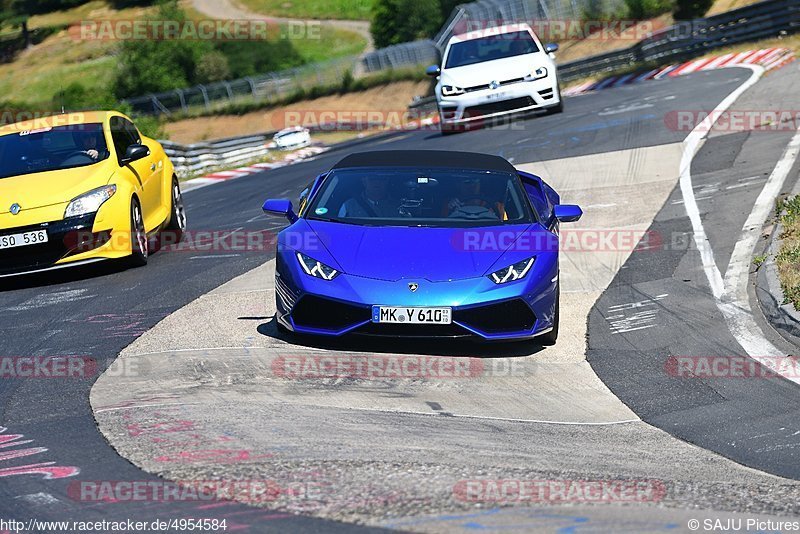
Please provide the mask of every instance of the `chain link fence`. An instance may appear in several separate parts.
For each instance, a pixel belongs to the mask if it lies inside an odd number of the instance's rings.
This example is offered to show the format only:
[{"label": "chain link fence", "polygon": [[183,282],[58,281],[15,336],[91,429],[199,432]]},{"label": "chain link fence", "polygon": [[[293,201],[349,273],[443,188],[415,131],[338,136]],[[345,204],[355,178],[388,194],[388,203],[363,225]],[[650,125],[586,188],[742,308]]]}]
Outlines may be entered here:
[{"label": "chain link fence", "polygon": [[306,91],[315,86],[327,86],[341,83],[346,73],[352,74],[357,61],[357,57],[346,57],[322,63],[318,63],[241,79],[196,86],[189,88],[151,94],[125,100],[137,114],[170,114],[176,112],[207,111],[237,103],[261,102],[268,104],[279,101],[301,90]]},{"label": "chain link fence", "polygon": [[363,71],[368,72],[375,72],[385,69],[438,63],[446,45],[452,35],[475,29],[479,29],[506,23],[523,22],[531,23],[546,20],[580,20],[590,13],[597,15],[611,15],[623,12],[625,8],[624,0],[480,0],[470,3],[459,5],[451,14],[442,28],[433,39],[395,45],[366,54],[362,57]]},{"label": "chain link fence", "polygon": [[[710,17],[681,22],[657,32],[630,47],[605,53],[566,63],[559,64],[559,77],[565,82],[585,76],[617,70],[636,63],[672,61],[696,57],[716,48],[788,34],[800,31],[800,0],[767,0]],[[623,0],[479,0],[456,8],[440,32],[431,40],[404,44],[374,52],[362,59],[369,62],[364,70],[371,71],[387,64],[395,67],[402,65],[405,57],[412,57],[406,65],[419,64],[418,57],[429,58],[443,50],[452,35],[471,30],[507,23],[547,20],[578,20],[584,18],[584,12],[618,14],[623,8]],[[436,60],[424,62],[428,64],[438,63],[440,56]]]},{"label": "chain link fence", "polygon": [[480,0],[458,6],[453,12],[443,27],[433,40],[442,51],[452,35],[474,29],[479,29],[494,25],[508,23],[528,23],[532,25],[535,21],[556,20],[580,20],[593,17],[613,17],[625,12],[625,0]]},{"label": "chain link fence", "polygon": [[[148,95],[126,100],[138,114],[169,114],[177,111],[210,110],[238,102],[252,102],[275,103],[296,92],[316,86],[327,86],[340,83],[347,73],[358,75],[394,69],[419,67],[439,63],[442,50],[452,35],[472,29],[506,23],[546,20],[576,20],[585,18],[586,14],[619,13],[624,9],[624,0],[480,0],[456,7],[440,31],[433,39],[395,45],[356,57],[349,57],[241,79]],[[637,62],[674,60],[696,56],[718,47],[800,31],[800,0],[768,0],[705,19],[699,19],[667,28],[628,48],[606,53],[559,65],[559,76],[565,81],[589,75],[615,70]]]},{"label": "chain link fence", "polygon": [[394,45],[365,54],[360,60],[363,72],[368,73],[379,72],[383,70],[422,65],[438,64],[440,57],[440,50],[434,40],[420,40],[412,42]]}]

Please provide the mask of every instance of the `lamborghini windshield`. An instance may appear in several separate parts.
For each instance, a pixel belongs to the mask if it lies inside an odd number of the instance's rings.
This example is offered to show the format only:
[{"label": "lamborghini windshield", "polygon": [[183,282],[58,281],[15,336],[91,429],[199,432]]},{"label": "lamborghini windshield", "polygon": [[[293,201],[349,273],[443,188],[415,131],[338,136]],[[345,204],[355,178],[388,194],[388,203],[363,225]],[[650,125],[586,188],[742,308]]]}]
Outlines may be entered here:
[{"label": "lamborghini windshield", "polygon": [[453,227],[463,226],[490,226],[531,222],[531,214],[517,175],[507,172],[466,170],[437,168],[359,168],[335,170],[325,180],[307,212],[309,219],[355,224],[374,225]]},{"label": "lamborghini windshield", "polygon": [[41,128],[34,130],[25,130],[0,136],[0,178],[92,165],[110,156],[104,137],[102,124],[98,123]]}]

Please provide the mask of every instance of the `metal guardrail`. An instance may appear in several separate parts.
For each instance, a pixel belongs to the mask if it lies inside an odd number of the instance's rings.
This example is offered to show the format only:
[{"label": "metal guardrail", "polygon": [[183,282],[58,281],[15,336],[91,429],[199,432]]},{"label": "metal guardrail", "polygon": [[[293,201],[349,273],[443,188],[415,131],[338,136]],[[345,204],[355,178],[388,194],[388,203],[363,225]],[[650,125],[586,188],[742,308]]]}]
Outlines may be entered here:
[{"label": "metal guardrail", "polygon": [[768,0],[710,17],[679,23],[660,31],[628,48],[559,65],[559,77],[565,81],[623,68],[633,63],[679,61],[702,55],[711,50],[744,42],[750,42],[800,31],[800,0]]},{"label": "metal guardrail", "polygon": [[[564,82],[592,75],[615,71],[637,63],[683,61],[706,53],[711,50],[744,42],[749,42],[800,31],[800,0],[768,0],[710,17],[679,23],[655,33],[630,47],[558,65],[559,78]],[[440,43],[444,37],[449,38],[460,19],[466,16],[468,5],[460,6],[434,41]],[[435,97],[425,97],[412,102],[408,108],[420,112],[435,112]]]},{"label": "metal guardrail", "polygon": [[560,80],[567,81],[598,73],[614,71],[625,67],[639,61],[635,52],[635,46],[626,49],[605,53],[562,64],[557,64],[558,74]]},{"label": "metal guardrail", "polygon": [[178,176],[182,178],[187,176],[202,173],[214,169],[227,168],[255,160],[267,155],[269,151],[267,146],[275,132],[260,134],[185,145],[167,141],[160,141],[166,153],[174,164]]},{"label": "metal guardrail", "polygon": [[[528,21],[571,17],[577,20],[583,17],[583,9],[591,3],[593,10],[619,10],[622,0],[479,0],[458,6],[435,38],[396,45],[366,54],[359,58],[351,57],[228,82],[222,82],[128,99],[135,112],[147,114],[166,114],[193,109],[208,110],[238,101],[274,103],[299,90],[306,90],[315,85],[331,85],[341,82],[346,72],[370,72],[439,63],[441,50],[454,32],[469,28],[469,21],[492,23]],[[634,63],[682,60],[703,54],[716,48],[800,31],[800,0],[765,0],[765,1],[707,18],[677,24],[660,31],[630,47],[558,65],[560,78],[565,81],[620,69]]]},{"label": "metal guardrail", "polygon": [[436,97],[434,96],[426,96],[415,99],[408,107],[409,110],[421,115],[435,112],[438,110]]},{"label": "metal guardrail", "polygon": [[[567,81],[590,75],[617,70],[635,63],[683,60],[703,54],[710,50],[743,42],[754,41],[800,31],[800,0],[767,0],[710,17],[679,23],[659,31],[630,47],[558,65],[560,78]],[[481,0],[457,7],[435,39],[404,44],[373,52],[363,58],[367,72],[384,68],[424,63],[420,58],[437,58],[427,64],[438,63],[442,52],[452,34],[471,29],[471,24],[486,25],[573,17],[577,20],[583,18],[581,10],[588,0],[567,3],[557,0]],[[606,11],[622,8],[617,0],[604,0],[599,9]]]},{"label": "metal guardrail", "polygon": [[[177,175],[181,178],[214,170],[225,169],[243,165],[265,157],[272,152],[282,152],[273,145],[273,137],[278,131],[271,131],[262,133],[228,138],[185,145],[166,140],[159,140],[167,155],[174,165]],[[364,121],[340,121],[336,122],[323,123],[306,126],[311,132],[356,131],[385,127],[384,122]]]}]

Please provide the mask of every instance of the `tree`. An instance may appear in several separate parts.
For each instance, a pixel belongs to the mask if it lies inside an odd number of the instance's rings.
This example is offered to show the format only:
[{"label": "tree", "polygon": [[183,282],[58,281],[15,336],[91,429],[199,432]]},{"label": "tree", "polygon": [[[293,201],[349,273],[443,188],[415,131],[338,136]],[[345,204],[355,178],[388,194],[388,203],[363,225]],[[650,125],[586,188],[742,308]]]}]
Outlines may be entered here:
[{"label": "tree", "polygon": [[30,33],[28,26],[28,15],[22,2],[15,0],[5,0],[0,3],[0,25],[7,25],[20,29],[25,49],[32,45]]},{"label": "tree", "polygon": [[48,13],[55,11],[70,9],[86,3],[90,0],[10,0],[14,10],[18,13],[26,15],[30,15]]},{"label": "tree", "polygon": [[[170,39],[125,40],[121,45],[118,57],[118,65],[113,84],[113,91],[116,97],[121,99],[153,92],[157,92],[186,87],[197,83],[196,72],[200,58],[214,49],[211,41]],[[187,21],[185,12],[179,8],[176,2],[169,2],[160,6],[158,11],[154,16],[154,20]]]},{"label": "tree", "polygon": [[377,48],[416,40],[433,36],[440,28],[444,21],[442,4],[440,0],[376,0],[373,6],[371,26],[371,32]]},{"label": "tree", "polygon": [[713,0],[677,0],[674,15],[675,20],[689,20],[701,17],[703,17],[713,3]]},{"label": "tree", "polygon": [[674,10],[675,7],[672,0],[624,0],[627,10],[627,17],[636,20],[645,20]]},{"label": "tree", "polygon": [[195,75],[198,82],[202,84],[226,80],[230,78],[230,70],[227,58],[223,53],[215,50],[208,53],[202,56],[197,64],[197,67]]}]

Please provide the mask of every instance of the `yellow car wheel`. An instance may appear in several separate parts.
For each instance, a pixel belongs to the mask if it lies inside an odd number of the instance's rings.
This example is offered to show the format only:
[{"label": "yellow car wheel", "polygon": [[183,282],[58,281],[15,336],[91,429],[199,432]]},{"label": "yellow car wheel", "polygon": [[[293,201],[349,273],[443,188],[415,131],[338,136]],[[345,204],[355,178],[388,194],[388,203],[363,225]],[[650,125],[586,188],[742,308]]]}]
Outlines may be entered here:
[{"label": "yellow car wheel", "polygon": [[173,178],[172,185],[172,197],[170,221],[165,230],[174,233],[173,240],[176,244],[180,242],[186,229],[187,221],[186,214],[179,183],[177,178]]},{"label": "yellow car wheel", "polygon": [[147,234],[145,229],[141,207],[138,199],[134,198],[131,202],[131,244],[132,252],[130,262],[133,266],[143,266],[147,264],[149,252],[149,246]]}]

